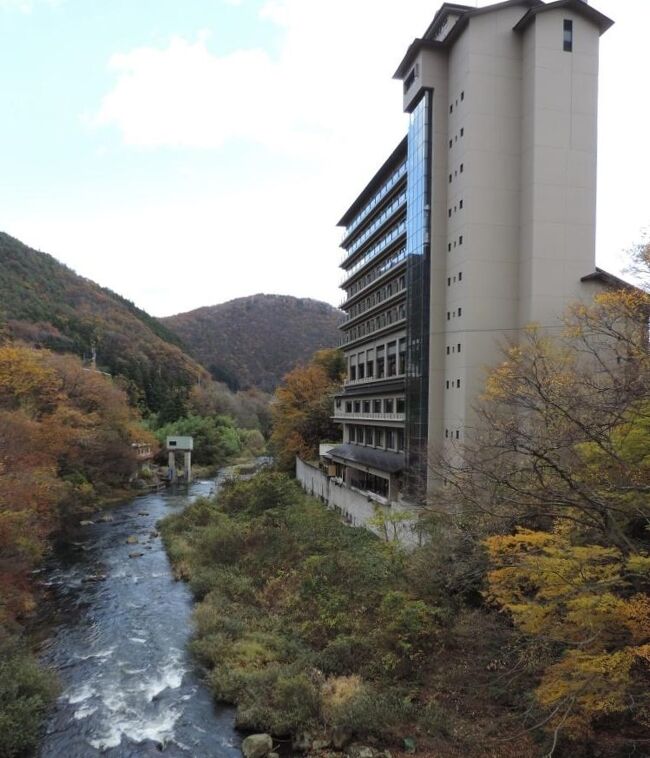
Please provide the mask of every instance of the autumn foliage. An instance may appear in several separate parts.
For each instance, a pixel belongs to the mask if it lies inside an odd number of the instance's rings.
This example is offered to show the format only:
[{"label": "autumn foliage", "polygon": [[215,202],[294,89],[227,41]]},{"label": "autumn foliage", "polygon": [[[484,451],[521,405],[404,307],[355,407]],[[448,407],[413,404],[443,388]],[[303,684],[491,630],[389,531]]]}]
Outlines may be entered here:
[{"label": "autumn foliage", "polygon": [[33,603],[28,580],[29,572],[46,550],[50,536],[96,497],[123,483],[134,470],[134,457],[130,443],[148,435],[136,425],[137,420],[127,402],[125,393],[102,374],[83,369],[78,359],[10,344],[0,345],[0,624],[12,622],[30,611]]},{"label": "autumn foliage", "polygon": [[285,471],[293,471],[296,455],[311,460],[318,456],[318,444],[325,440],[339,439],[340,431],[332,421],[333,409],[333,394],[341,388],[343,369],[343,358],[339,350],[321,350],[316,353],[309,364],[295,368],[284,377],[283,383],[276,391],[272,407],[273,429],[271,441],[278,466]]},{"label": "autumn foliage", "polygon": [[552,337],[532,327],[517,344],[505,349],[504,362],[492,372],[477,412],[477,425],[461,455],[442,463],[451,498],[465,518],[473,516],[473,532],[487,549],[489,565],[483,594],[488,603],[506,613],[523,638],[512,660],[535,659],[532,695],[538,714],[537,728],[548,732],[551,753],[562,743],[566,754],[576,754],[576,745],[599,744],[603,755],[617,755],[650,733],[650,480],[650,362],[647,327],[650,298],[633,289],[597,295],[592,306],[576,305],[567,313],[563,337]]}]

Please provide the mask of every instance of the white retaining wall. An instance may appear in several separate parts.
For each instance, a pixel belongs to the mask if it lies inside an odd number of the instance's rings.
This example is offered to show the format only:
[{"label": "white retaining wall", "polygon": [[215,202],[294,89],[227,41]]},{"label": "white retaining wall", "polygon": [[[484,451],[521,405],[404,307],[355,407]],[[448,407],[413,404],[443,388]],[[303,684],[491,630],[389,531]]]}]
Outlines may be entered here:
[{"label": "white retaining wall", "polygon": [[[395,539],[405,546],[415,546],[419,544],[419,536],[415,529],[417,521],[417,509],[401,505],[397,506],[389,506],[378,503],[359,491],[347,487],[326,476],[318,467],[296,457],[296,478],[307,493],[319,498],[329,507],[339,512],[347,523],[353,526],[364,527],[384,538]],[[413,519],[401,521],[394,525],[387,523],[388,535],[382,532],[381,528],[368,523],[379,511],[388,517],[392,514],[406,510],[412,511]]]}]

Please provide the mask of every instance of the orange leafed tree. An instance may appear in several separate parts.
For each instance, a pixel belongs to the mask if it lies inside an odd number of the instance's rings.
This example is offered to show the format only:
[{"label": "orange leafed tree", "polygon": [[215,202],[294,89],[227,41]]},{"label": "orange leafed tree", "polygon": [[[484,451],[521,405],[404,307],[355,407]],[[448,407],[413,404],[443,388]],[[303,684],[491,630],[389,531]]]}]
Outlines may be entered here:
[{"label": "orange leafed tree", "polygon": [[296,456],[312,459],[318,456],[318,446],[321,441],[338,439],[339,431],[332,421],[333,409],[333,395],[340,389],[343,372],[343,359],[339,350],[323,350],[316,353],[308,365],[298,367],[285,376],[282,384],[276,391],[272,407],[273,428],[271,442],[278,465],[285,470],[293,470]]}]

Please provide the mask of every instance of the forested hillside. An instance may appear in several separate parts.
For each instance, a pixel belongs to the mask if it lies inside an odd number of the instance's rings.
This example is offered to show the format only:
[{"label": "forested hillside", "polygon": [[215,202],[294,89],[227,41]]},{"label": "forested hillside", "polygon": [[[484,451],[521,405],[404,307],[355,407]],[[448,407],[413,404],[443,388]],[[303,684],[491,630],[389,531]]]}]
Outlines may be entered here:
[{"label": "forested hillside", "polygon": [[132,401],[144,409],[159,412],[185,398],[199,378],[207,378],[207,372],[183,352],[179,338],[158,321],[116,293],[78,275],[49,255],[32,249],[6,234],[0,232],[0,324],[9,337],[59,352],[71,352],[89,361],[94,346],[97,352],[97,366],[108,373],[124,378],[124,385]]},{"label": "forested hillside", "polygon": [[215,379],[226,383],[234,390],[255,386],[269,392],[277,386],[284,375],[298,364],[305,362],[319,349],[335,347],[338,343],[338,328],[343,313],[324,302],[287,296],[258,294],[161,319],[162,323],[177,334],[195,357],[209,369]]}]

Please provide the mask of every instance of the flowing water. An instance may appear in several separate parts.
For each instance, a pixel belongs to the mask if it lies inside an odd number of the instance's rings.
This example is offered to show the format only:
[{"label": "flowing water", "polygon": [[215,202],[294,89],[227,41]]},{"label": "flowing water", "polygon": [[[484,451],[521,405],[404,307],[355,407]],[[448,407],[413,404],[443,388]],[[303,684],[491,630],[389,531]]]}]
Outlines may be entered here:
[{"label": "flowing water", "polygon": [[[160,537],[156,534],[156,521],[183,508],[197,496],[210,494],[219,482],[198,481],[187,489],[146,495],[97,515],[94,524],[83,527],[83,535],[73,555],[56,558],[44,572],[44,581],[52,590],[58,622],[46,644],[42,658],[58,672],[63,688],[47,727],[40,754],[44,758],[89,758],[99,755],[122,758],[152,755],[218,757],[240,756],[240,739],[234,729],[234,710],[214,704],[209,691],[186,649],[191,630],[192,597],[185,583],[175,581]],[[127,544],[127,537],[138,536],[138,544]],[[98,522],[103,516],[114,520]]]}]

